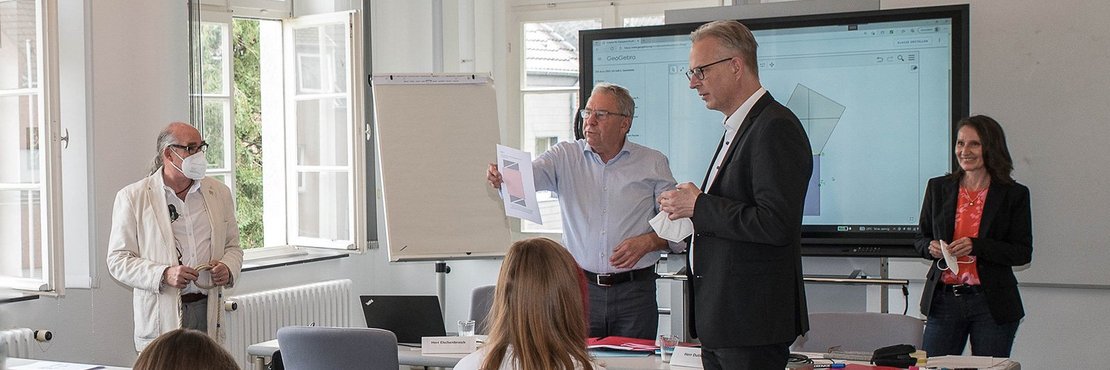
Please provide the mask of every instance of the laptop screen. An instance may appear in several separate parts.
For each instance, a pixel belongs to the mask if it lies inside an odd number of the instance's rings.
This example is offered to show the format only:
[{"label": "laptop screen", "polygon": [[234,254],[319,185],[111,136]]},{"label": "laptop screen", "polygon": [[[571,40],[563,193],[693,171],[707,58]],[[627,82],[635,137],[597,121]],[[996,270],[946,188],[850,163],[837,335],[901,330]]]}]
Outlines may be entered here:
[{"label": "laptop screen", "polygon": [[389,330],[396,335],[399,344],[419,345],[423,336],[445,336],[446,334],[442,313],[437,296],[374,295],[362,295],[360,298],[366,322],[368,327]]}]

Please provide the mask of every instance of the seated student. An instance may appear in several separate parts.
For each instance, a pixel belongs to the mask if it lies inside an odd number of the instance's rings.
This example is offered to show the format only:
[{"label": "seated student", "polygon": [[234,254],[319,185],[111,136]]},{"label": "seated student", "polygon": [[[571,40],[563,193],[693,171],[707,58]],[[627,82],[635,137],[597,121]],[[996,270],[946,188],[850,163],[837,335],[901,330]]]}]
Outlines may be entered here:
[{"label": "seated student", "polygon": [[215,341],[204,332],[190,329],[177,329],[161,335],[148,345],[140,354],[132,368],[135,370],[240,370],[234,358]]},{"label": "seated student", "polygon": [[516,242],[510,248],[502,264],[490,314],[491,329],[488,340],[482,349],[463,358],[453,369],[460,370],[534,370],[585,370],[604,369],[590,359],[586,348],[587,324],[585,313],[582,275],[573,257],[557,242],[544,238],[533,238]]}]

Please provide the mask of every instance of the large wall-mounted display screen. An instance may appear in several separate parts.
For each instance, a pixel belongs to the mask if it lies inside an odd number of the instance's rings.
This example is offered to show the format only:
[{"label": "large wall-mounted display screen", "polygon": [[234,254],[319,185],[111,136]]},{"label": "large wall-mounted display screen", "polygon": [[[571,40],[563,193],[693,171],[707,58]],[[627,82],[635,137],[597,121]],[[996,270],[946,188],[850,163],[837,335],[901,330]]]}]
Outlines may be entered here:
[{"label": "large wall-mounted display screen", "polygon": [[[947,173],[952,165],[953,122],[968,114],[967,6],[941,7],[740,20],[752,30],[759,44],[758,55],[759,77],[765,88],[798,116],[810,137],[814,169],[805,208],[803,234],[804,252],[809,255],[913,255],[911,247],[927,179]],[[582,102],[588,98],[592,83],[611,82],[627,87],[636,99],[636,113],[628,139],[664,152],[669,158],[676,180],[700,185],[723,132],[723,114],[707,109],[685,77],[691,43],[688,34],[700,24],[678,24],[661,26],[583,31],[581,35]]]}]

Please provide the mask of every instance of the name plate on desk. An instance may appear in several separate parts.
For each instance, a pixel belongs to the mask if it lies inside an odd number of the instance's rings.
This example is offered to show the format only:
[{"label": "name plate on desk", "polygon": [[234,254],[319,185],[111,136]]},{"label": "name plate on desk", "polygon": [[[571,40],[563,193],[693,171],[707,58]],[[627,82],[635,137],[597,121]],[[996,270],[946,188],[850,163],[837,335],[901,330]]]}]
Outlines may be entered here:
[{"label": "name plate on desk", "polygon": [[671,366],[678,366],[696,368],[703,368],[700,348],[694,347],[689,347],[677,346],[675,348],[670,361]]},{"label": "name plate on desk", "polygon": [[434,337],[422,337],[422,354],[468,354],[477,350],[477,338],[473,336],[460,337],[456,336],[438,336]]}]

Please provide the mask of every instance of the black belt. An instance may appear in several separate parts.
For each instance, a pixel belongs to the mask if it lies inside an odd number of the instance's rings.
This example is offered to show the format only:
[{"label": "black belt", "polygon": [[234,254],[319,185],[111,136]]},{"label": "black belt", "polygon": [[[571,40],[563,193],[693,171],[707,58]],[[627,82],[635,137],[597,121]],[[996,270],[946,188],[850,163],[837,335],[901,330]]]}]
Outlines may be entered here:
[{"label": "black belt", "polygon": [[598,274],[583,269],[589,283],[600,286],[609,286],[622,283],[634,281],[654,280],[659,277],[654,271],[654,266],[650,266],[641,269],[628,271],[619,273],[606,273]]},{"label": "black belt", "polygon": [[942,289],[944,292],[953,294],[954,296],[969,295],[975,295],[980,293],[980,287],[977,285],[943,285]]},{"label": "black belt", "polygon": [[196,293],[187,293],[189,294],[184,294],[180,296],[182,303],[193,303],[207,298],[206,294]]}]

